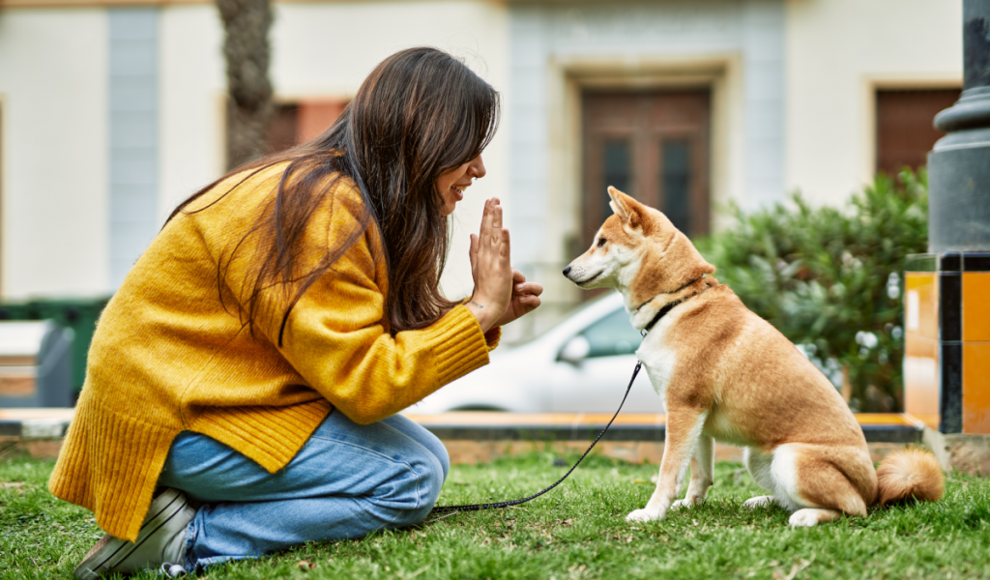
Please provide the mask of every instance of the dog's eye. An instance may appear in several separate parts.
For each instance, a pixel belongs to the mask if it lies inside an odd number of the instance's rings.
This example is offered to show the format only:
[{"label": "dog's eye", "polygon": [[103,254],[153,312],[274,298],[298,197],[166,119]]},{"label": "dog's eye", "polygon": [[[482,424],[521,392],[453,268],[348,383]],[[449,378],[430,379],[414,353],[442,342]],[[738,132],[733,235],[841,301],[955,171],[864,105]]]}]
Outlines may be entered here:
[{"label": "dog's eye", "polygon": [[607,241],[606,238],[602,237],[598,239],[597,246],[600,247],[604,246]]}]

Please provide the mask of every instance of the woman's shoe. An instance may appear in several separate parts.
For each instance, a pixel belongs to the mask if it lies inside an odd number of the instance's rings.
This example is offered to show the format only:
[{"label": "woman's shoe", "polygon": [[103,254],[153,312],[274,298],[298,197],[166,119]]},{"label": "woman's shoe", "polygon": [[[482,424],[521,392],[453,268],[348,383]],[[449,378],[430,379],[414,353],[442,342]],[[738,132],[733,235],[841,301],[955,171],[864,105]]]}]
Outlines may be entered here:
[{"label": "woman's shoe", "polygon": [[197,512],[180,491],[169,488],[153,499],[136,541],[130,542],[106,535],[94,546],[75,569],[75,577],[80,580],[94,580],[113,572],[128,573],[151,568],[158,568],[173,577],[186,572],[181,565],[184,561],[185,543],[185,531]]}]

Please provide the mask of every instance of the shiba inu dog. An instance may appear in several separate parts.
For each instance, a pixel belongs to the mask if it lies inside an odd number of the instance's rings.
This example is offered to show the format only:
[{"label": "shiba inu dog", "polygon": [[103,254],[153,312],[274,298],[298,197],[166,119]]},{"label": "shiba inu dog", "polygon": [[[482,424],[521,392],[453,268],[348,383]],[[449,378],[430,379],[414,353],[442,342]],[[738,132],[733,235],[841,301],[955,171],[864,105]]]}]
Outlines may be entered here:
[{"label": "shiba inu dog", "polygon": [[[891,454],[875,472],[862,430],[834,386],[776,329],[746,308],[734,292],[711,277],[715,270],[666,216],[609,186],[613,215],[606,219],[589,250],[571,262],[562,273],[581,288],[613,287],[623,295],[633,326],[646,334],[637,354],[667,409],[666,441],[656,489],[646,506],[627,515],[627,521],[661,520],[669,510],[691,506],[704,500],[713,480],[714,440],[745,447],[745,464],[756,483],[771,493],[745,501],[747,508],[776,504],[792,512],[791,526],[810,526],[839,518],[842,514],[866,516],[868,506],[914,498],[934,501],[942,496],[945,478],[934,456],[918,449]],[[685,498],[675,501],[689,465],[691,476]]]}]

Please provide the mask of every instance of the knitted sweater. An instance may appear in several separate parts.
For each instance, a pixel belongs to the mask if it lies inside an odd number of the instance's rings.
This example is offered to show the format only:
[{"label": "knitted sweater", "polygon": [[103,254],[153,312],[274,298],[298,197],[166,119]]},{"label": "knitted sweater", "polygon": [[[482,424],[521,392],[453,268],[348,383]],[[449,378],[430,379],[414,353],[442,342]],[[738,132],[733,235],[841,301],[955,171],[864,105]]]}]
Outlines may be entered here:
[{"label": "knitted sweater", "polygon": [[390,334],[384,310],[388,274],[376,228],[358,232],[360,195],[346,180],[338,183],[309,221],[300,262],[311,267],[338,241],[354,231],[360,236],[350,249],[304,293],[291,311],[280,348],[276,343],[288,299],[282,289],[267,289],[261,298],[253,335],[242,322],[242,310],[254,284],[253,257],[258,241],[250,232],[260,211],[270,210],[283,166],[273,166],[242,182],[244,175],[227,178],[172,219],[141,256],[100,317],[91,347],[86,379],[67,437],[48,486],[55,496],[94,511],[98,525],[113,536],[135,541],[174,436],[184,430],[205,434],[229,446],[274,472],[285,466],[334,407],[359,424],[372,423],[408,407],[449,382],[487,363],[489,350],[497,343],[497,330],[487,339],[470,310],[459,305],[426,329]]}]

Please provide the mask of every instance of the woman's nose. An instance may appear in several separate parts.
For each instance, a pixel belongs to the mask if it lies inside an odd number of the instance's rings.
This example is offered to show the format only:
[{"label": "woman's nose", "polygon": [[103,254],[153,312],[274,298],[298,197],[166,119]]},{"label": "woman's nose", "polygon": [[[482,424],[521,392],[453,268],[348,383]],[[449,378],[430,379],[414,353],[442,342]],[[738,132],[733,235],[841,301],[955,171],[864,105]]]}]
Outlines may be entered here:
[{"label": "woman's nose", "polygon": [[469,167],[472,177],[479,178],[484,177],[486,173],[486,169],[483,162],[481,155],[479,154],[476,158],[471,161]]}]

